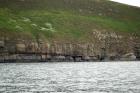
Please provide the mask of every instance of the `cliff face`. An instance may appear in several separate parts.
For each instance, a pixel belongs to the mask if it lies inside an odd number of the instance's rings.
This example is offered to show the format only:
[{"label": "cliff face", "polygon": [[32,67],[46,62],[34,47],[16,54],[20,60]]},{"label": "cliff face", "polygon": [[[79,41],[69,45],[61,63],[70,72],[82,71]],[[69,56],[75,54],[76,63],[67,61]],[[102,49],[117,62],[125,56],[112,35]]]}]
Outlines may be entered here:
[{"label": "cliff face", "polygon": [[68,57],[67,59],[73,59],[78,58],[77,60],[81,59],[86,60],[93,59],[91,60],[105,59],[105,58],[113,60],[120,60],[123,58],[129,58],[135,59],[135,56],[139,59],[140,53],[139,55],[140,49],[140,22],[139,24],[140,18],[139,16],[140,12],[140,8],[120,4],[106,0],[0,0],[0,53],[2,58],[5,55],[9,55],[16,58],[16,57],[20,59],[22,55],[37,55],[36,57],[39,59],[43,58],[44,59],[51,59],[49,58],[57,59],[57,57],[64,59]]},{"label": "cliff face", "polygon": [[[38,41],[26,40],[8,40],[4,39],[0,41],[0,49],[1,57],[7,56],[8,57],[4,60],[13,59],[17,60],[17,58],[21,61],[25,61],[25,59],[30,60],[49,61],[89,61],[106,60],[104,59],[111,60],[134,60],[139,59],[140,54],[139,47],[139,42],[140,38],[134,35],[133,36],[129,34],[128,35],[130,36],[123,36],[121,33],[121,35],[114,32],[102,32],[95,31],[93,34],[93,40],[90,41],[92,42],[84,42],[80,41],[74,42],[50,41],[44,41],[40,39]],[[0,57],[1,61],[3,60]]]}]

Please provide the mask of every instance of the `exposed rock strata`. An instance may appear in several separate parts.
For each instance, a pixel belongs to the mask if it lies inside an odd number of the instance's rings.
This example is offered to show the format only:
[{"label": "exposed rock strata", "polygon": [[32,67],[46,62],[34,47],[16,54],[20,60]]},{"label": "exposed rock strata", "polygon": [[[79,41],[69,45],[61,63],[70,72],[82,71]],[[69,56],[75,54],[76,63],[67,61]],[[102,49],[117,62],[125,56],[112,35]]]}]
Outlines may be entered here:
[{"label": "exposed rock strata", "polygon": [[15,40],[6,39],[2,38],[0,41],[0,61],[12,60],[15,61],[87,61],[108,60],[135,60],[140,58],[140,45],[139,38],[134,35],[128,36],[121,35],[114,32],[101,32],[95,31],[94,30],[93,35],[94,36],[92,42],[69,42],[65,43],[58,41],[54,41],[48,42],[50,41],[36,40],[37,41],[29,40],[19,40],[21,39]]}]

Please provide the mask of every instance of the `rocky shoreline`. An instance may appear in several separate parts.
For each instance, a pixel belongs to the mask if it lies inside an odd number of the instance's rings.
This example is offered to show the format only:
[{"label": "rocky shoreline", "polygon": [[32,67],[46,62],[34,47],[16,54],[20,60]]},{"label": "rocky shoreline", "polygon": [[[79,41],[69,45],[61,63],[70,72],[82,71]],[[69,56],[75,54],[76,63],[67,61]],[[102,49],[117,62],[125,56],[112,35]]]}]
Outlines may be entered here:
[{"label": "rocky shoreline", "polygon": [[[72,53],[54,52],[50,51],[44,52],[46,51],[34,52],[30,52],[32,51],[25,52],[21,51],[22,49],[21,50],[20,48],[20,52],[17,48],[16,51],[7,52],[7,51],[4,52],[0,54],[0,61],[1,63],[6,62],[94,62],[111,61],[134,61],[139,60],[139,56],[134,55],[134,53],[131,53],[120,56],[116,55],[112,55],[108,56],[106,53],[105,49],[103,48],[102,48],[100,53],[99,54],[99,55],[92,54],[88,53],[83,54],[78,52],[79,51],[73,51]],[[70,50],[69,48],[68,50]]]},{"label": "rocky shoreline", "polygon": [[68,41],[58,41],[54,40],[50,41],[44,40],[38,37],[37,38],[36,40],[13,39],[2,37],[0,39],[0,62],[80,62],[87,61],[91,62],[102,61],[131,61],[140,60],[140,39],[134,35],[127,36],[122,34],[118,34],[113,32],[104,32],[100,33],[97,31],[96,31],[92,34],[94,34],[94,38],[90,41],[92,42]]}]

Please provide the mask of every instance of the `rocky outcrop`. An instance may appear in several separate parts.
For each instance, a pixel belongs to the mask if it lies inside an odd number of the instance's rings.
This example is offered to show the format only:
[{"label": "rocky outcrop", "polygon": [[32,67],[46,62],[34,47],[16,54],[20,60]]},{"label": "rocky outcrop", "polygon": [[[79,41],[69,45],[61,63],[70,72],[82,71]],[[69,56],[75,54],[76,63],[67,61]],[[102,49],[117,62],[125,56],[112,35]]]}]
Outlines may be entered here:
[{"label": "rocky outcrop", "polygon": [[127,61],[132,61],[136,60],[136,56],[132,53],[128,53],[128,54],[123,55],[120,60]]},{"label": "rocky outcrop", "polygon": [[139,60],[140,56],[140,47],[139,38],[135,36],[127,36],[120,34],[119,34],[112,32],[104,32],[94,31],[93,34],[93,40],[90,42],[70,42],[52,41],[36,40],[37,41],[29,40],[19,40],[21,39],[16,40],[12,40],[12,41],[9,39],[4,40],[0,40],[0,61],[12,60],[14,61],[18,60],[19,61],[96,61],[100,60],[101,61],[106,60],[110,61],[111,60]]}]

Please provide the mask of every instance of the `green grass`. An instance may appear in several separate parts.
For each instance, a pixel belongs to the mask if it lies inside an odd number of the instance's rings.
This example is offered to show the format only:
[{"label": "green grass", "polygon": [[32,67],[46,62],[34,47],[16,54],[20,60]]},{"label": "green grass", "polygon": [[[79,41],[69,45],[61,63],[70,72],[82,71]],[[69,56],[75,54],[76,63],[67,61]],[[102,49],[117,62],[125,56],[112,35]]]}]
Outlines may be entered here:
[{"label": "green grass", "polygon": [[[117,4],[113,5],[112,2],[104,1],[105,2],[101,2],[106,8],[108,4],[110,8],[117,9],[113,11],[118,11],[118,13],[108,12],[107,10],[103,10],[103,8],[97,12],[97,10],[90,14],[91,13],[85,13],[89,10],[85,10],[85,11],[81,13],[77,11],[77,6],[75,6],[75,9],[69,7],[65,9],[66,6],[64,5],[60,7],[56,6],[54,7],[50,6],[46,6],[48,7],[42,9],[38,8],[28,9],[27,7],[24,9],[12,9],[16,7],[17,6],[15,6],[11,8],[3,8],[5,7],[0,8],[0,32],[1,34],[3,30],[6,31],[10,31],[14,33],[21,34],[21,33],[26,36],[27,35],[32,38],[37,38],[35,37],[39,35],[43,37],[44,37],[49,40],[53,39],[66,40],[70,39],[73,40],[86,40],[89,38],[90,34],[93,30],[94,29],[98,29],[102,30],[118,32],[131,33],[135,33],[140,34],[140,25],[139,21],[140,21],[139,15],[140,13],[140,9]],[[98,15],[100,11],[103,15]],[[127,13],[127,9],[131,10]],[[98,8],[99,10],[99,6],[95,6]],[[17,36],[16,38],[21,38]],[[62,4],[61,1],[60,4]],[[116,10],[119,9],[121,10]]]}]

